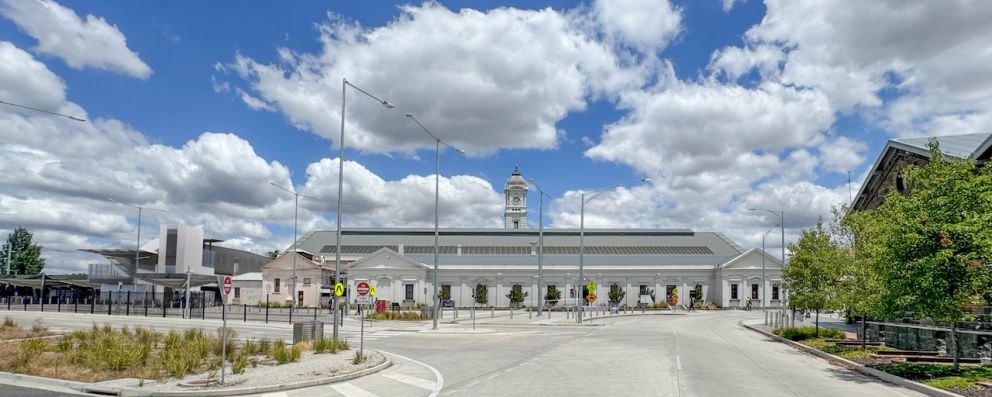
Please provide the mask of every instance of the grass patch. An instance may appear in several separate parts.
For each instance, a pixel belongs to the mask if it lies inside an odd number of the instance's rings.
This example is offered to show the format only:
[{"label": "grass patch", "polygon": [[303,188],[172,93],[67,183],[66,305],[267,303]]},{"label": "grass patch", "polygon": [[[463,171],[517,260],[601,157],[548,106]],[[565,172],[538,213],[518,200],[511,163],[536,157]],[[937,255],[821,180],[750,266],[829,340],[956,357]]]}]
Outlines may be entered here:
[{"label": "grass patch", "polygon": [[7,316],[0,327],[0,340],[11,340],[33,338],[47,336],[51,335],[47,328],[36,321],[29,329],[24,328]]},{"label": "grass patch", "polygon": [[802,344],[839,357],[858,362],[863,362],[871,357],[871,355],[879,351],[891,351],[896,349],[885,346],[866,345],[864,350],[860,345],[840,345],[821,337],[803,340]]},{"label": "grass patch", "polygon": [[313,341],[312,348],[313,352],[318,354],[321,353],[328,353],[336,354],[340,350],[349,350],[349,345],[347,341],[340,339],[333,339],[319,338]]},{"label": "grass patch", "polygon": [[[772,329],[774,334],[793,341],[801,341],[816,338],[816,327],[807,326],[805,327],[800,327],[778,328]],[[843,331],[836,329],[819,327],[819,338],[843,339],[845,336]]]},{"label": "grass patch", "polygon": [[959,373],[955,373],[952,365],[914,364],[884,364],[875,366],[875,368],[894,375],[926,384],[930,386],[942,389],[970,389],[979,388],[974,382],[992,380],[992,368],[980,367],[962,366]]},{"label": "grass patch", "polygon": [[426,320],[427,318],[418,311],[387,311],[383,312],[373,312],[366,315],[364,318],[374,320],[389,320],[412,321]]}]

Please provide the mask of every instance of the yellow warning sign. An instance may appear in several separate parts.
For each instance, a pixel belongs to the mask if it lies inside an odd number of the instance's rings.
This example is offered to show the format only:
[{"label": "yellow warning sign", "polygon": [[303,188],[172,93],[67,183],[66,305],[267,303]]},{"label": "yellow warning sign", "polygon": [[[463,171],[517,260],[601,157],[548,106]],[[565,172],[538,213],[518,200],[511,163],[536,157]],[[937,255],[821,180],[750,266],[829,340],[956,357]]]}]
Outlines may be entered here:
[{"label": "yellow warning sign", "polygon": [[334,294],[338,297],[339,297],[343,296],[345,289],[344,285],[339,282],[335,284],[334,289]]},{"label": "yellow warning sign", "polygon": [[586,298],[588,302],[592,303],[593,302],[597,299],[597,296],[593,293],[589,293]]},{"label": "yellow warning sign", "polygon": [[586,288],[590,294],[595,292],[597,288],[595,283],[594,283],[591,282],[586,285]]},{"label": "yellow warning sign", "polygon": [[376,294],[376,290],[375,286],[370,286],[369,291],[369,295],[371,296],[375,296]]}]

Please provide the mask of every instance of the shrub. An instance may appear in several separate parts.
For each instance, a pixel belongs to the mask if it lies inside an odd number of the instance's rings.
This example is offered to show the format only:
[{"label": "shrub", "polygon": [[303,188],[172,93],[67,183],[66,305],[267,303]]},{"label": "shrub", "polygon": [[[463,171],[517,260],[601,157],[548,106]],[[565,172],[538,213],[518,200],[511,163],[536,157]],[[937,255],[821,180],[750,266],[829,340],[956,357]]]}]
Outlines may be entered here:
[{"label": "shrub", "polygon": [[350,348],[346,340],[338,339],[333,339],[319,338],[314,341],[313,345],[313,349],[315,353],[320,353],[329,352],[333,354],[336,354],[338,350],[346,350]]},{"label": "shrub", "polygon": [[297,361],[301,357],[302,351],[302,347],[298,345],[294,345],[290,350],[290,361],[293,362]]},{"label": "shrub", "polygon": [[73,345],[72,338],[71,336],[67,336],[60,339],[59,340],[56,345],[56,351],[63,353],[67,352],[72,349]]},{"label": "shrub", "polygon": [[[774,334],[793,341],[800,341],[815,338],[816,336],[816,327],[807,326],[805,327],[776,328],[772,331]],[[839,339],[845,337],[843,331],[830,328],[820,328],[820,337],[825,338],[835,338]]]},{"label": "shrub", "polygon": [[363,363],[367,358],[367,356],[358,351],[355,351],[355,355],[354,355],[352,363],[356,365]]},{"label": "shrub", "polygon": [[400,311],[396,312],[390,311],[384,312],[371,312],[365,316],[366,319],[379,320],[389,320],[412,321],[426,320],[426,317],[421,312],[413,311]]},{"label": "shrub", "polygon": [[[227,333],[226,354],[228,359],[232,358],[236,348],[235,344],[236,338],[236,333],[232,328],[227,328]],[[212,342],[213,353],[218,356],[221,355],[224,348],[223,337],[223,326],[217,329],[217,338]]]},{"label": "shrub", "polygon": [[6,328],[17,327],[17,324],[11,318],[7,317],[5,317],[3,322],[2,324],[2,328]]},{"label": "shrub", "polygon": [[245,369],[249,363],[248,355],[242,350],[234,359],[232,362],[232,373],[239,374],[243,373]]},{"label": "shrub", "polygon": [[270,354],[272,346],[272,345],[271,341],[267,338],[262,338],[258,343],[258,348],[257,353],[260,354]]}]

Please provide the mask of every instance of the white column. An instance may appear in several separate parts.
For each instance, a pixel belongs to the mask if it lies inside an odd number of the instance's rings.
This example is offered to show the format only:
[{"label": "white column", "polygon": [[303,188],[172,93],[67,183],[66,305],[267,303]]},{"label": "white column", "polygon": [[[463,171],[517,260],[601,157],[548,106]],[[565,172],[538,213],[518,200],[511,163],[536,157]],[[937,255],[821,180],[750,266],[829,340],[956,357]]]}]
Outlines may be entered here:
[{"label": "white column", "polygon": [[625,293],[626,291],[624,302],[622,302],[628,306],[626,307],[631,307],[630,298],[632,294],[631,291],[631,287],[630,278],[626,276],[625,280],[626,286]]},{"label": "white column", "polygon": [[665,292],[662,287],[660,277],[656,275],[655,280],[655,290],[654,288],[655,295],[655,299],[654,303],[658,303],[665,300]]}]

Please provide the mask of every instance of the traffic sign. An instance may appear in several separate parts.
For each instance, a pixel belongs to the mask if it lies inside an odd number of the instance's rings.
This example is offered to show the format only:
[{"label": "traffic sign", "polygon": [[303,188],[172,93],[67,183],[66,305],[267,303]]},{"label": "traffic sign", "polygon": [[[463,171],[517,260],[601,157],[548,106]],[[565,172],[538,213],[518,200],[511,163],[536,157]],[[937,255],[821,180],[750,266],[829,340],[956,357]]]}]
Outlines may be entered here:
[{"label": "traffic sign", "polygon": [[340,297],[344,295],[344,293],[345,289],[343,284],[339,282],[335,284],[334,289],[334,294],[338,297]]},{"label": "traffic sign", "polygon": [[232,287],[232,280],[230,276],[225,276],[223,282],[223,290],[225,294],[230,294]]},{"label": "traffic sign", "polygon": [[371,304],[372,302],[372,297],[367,295],[363,295],[365,296],[358,296],[356,300],[357,303],[362,304]]},{"label": "traffic sign", "polygon": [[593,302],[597,299],[597,296],[593,293],[589,293],[586,298],[588,302],[592,303]]},{"label": "traffic sign", "polygon": [[376,294],[376,290],[375,286],[370,286],[369,289],[369,295],[371,296],[375,296]]},{"label": "traffic sign", "polygon": [[590,294],[595,292],[597,288],[595,283],[591,282],[586,285],[586,288]]},{"label": "traffic sign", "polygon": [[359,296],[365,296],[369,294],[369,290],[370,286],[367,282],[361,282],[356,285],[356,290]]}]

